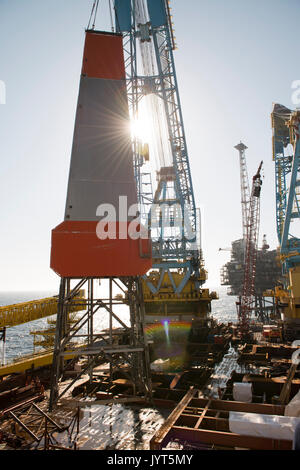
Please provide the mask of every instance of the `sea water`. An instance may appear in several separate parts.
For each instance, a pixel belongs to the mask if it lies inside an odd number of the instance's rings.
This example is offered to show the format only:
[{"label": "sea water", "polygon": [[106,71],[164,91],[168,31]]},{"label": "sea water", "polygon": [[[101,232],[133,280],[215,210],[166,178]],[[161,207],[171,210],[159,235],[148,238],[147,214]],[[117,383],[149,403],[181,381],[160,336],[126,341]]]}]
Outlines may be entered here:
[{"label": "sea water", "polygon": [[[7,329],[6,335],[5,354],[6,362],[10,362],[10,360],[20,357],[26,354],[30,354],[34,352],[34,347],[33,343],[34,337],[30,332],[39,330],[49,328],[48,319],[55,318],[55,316],[37,320],[24,324],[13,327]],[[214,287],[209,290],[214,290],[218,292],[219,296],[219,300],[212,301],[212,316],[219,322],[237,322],[236,304],[236,297],[227,295],[227,287]],[[27,291],[25,292],[0,292],[0,305],[3,306],[32,300],[36,300],[57,295],[57,292],[49,291],[39,291],[31,292]],[[108,315],[101,313],[95,317],[95,329],[102,329],[108,327]],[[127,311],[121,309],[118,313],[121,319],[126,321]],[[40,348],[35,348],[36,353]]]},{"label": "sea water", "polygon": [[[150,408],[146,407],[142,408],[133,405],[113,404],[111,405],[93,405],[89,408],[82,408],[80,423],[80,435],[78,443],[80,449],[121,449],[125,450],[149,449],[149,441],[154,434],[161,426],[171,410]],[[7,329],[6,342],[6,362],[7,362],[34,351],[33,337],[29,332],[49,327],[47,318],[38,320]],[[219,300],[212,301],[212,316],[220,323],[237,322],[236,305],[236,297],[228,296],[226,287],[209,288],[218,292]],[[222,363],[231,371],[236,365],[236,352],[230,349],[221,364],[217,365],[211,380],[207,387],[207,396],[215,395],[218,387],[226,382]],[[0,292],[0,305],[7,305],[57,295],[57,292],[49,291],[37,292]],[[108,324],[108,316],[100,313],[95,319],[94,323],[96,329],[107,328]],[[128,323],[128,313],[121,310],[117,313],[124,322]],[[65,435],[57,436],[61,445],[69,445]]]}]

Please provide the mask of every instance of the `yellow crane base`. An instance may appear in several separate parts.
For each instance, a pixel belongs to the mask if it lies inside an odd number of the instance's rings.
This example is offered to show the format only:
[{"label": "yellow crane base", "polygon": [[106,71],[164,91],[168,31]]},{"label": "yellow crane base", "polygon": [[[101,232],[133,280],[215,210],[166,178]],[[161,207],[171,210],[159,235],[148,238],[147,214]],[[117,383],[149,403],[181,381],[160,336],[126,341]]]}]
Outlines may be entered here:
[{"label": "yellow crane base", "polygon": [[[6,365],[0,366],[0,377],[1,377],[16,373],[21,373],[31,369],[36,369],[42,367],[49,366],[52,364],[53,356],[53,351],[47,351],[27,356],[23,356],[22,358],[14,360],[14,362]],[[64,356],[64,360],[69,360],[74,357],[73,353],[68,355]]]},{"label": "yellow crane base", "polygon": [[[0,328],[7,327],[12,327],[39,319],[57,314],[58,302],[58,297],[50,297],[41,299],[0,307]],[[74,298],[79,301],[71,307],[70,311],[74,312],[82,310],[86,307],[85,292],[83,289],[79,294],[79,296]]]}]

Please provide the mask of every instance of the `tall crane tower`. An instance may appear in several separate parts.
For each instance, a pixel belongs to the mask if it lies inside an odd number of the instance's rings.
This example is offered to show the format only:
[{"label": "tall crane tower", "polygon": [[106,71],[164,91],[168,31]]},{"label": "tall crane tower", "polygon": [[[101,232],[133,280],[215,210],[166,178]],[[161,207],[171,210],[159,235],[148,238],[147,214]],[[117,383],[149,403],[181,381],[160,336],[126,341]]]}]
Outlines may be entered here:
[{"label": "tall crane tower", "polygon": [[260,173],[262,166],[262,161],[255,175],[253,176],[248,218],[247,219],[247,235],[246,240],[245,263],[243,290],[241,300],[239,320],[241,333],[242,337],[246,337],[249,332],[249,319],[251,314],[254,291],[256,269],[256,265],[258,242],[259,225],[260,217],[260,195],[262,182]]},{"label": "tall crane tower", "polygon": [[[253,221],[255,217],[255,212],[251,214],[251,199],[253,204],[255,202],[250,193],[245,152],[248,146],[241,142],[233,148],[238,149],[239,157],[242,216],[242,224],[243,238],[233,241],[231,249],[226,249],[231,252],[231,260],[224,265],[221,270],[221,284],[231,286],[227,293],[230,295],[237,295],[239,299],[237,303],[238,313],[240,319],[242,310],[249,313],[242,315],[247,319],[251,311],[263,322],[268,322],[278,314],[276,306],[275,299],[265,295],[266,291],[274,289],[274,285],[280,277],[280,268],[277,261],[275,250],[268,251],[269,247],[266,241],[266,235],[263,236],[263,242],[261,250],[257,250],[257,239],[253,246],[253,240],[249,245],[249,241],[253,237],[253,233],[249,234],[249,227],[253,227]],[[259,224],[259,206],[256,210],[258,217],[257,223]],[[253,289],[249,283],[249,278],[252,278]],[[256,243],[256,250],[252,249]],[[254,261],[249,264],[250,259]]]},{"label": "tall crane tower", "polygon": [[250,193],[248,176],[247,169],[245,153],[247,146],[241,142],[233,148],[239,151],[240,171],[241,197],[242,213],[242,220],[243,234],[244,246],[246,247],[247,234],[248,226],[248,216],[250,200]]},{"label": "tall crane tower", "polygon": [[153,270],[143,276],[143,289],[147,322],[178,321],[206,318],[213,297],[208,290],[201,288],[207,277],[204,265],[201,247],[200,222],[200,212],[195,203],[188,153],[173,53],[176,47],[169,0],[115,0],[116,29],[123,37],[128,86],[128,94],[132,120],[138,119],[140,103],[143,99],[147,99],[149,115],[153,120],[155,128],[158,163],[156,170],[157,185],[151,200],[149,193],[149,186],[144,185],[147,161],[141,152],[141,146],[136,138],[134,144],[135,170],[141,214],[144,214],[145,201],[151,202],[144,220],[148,219],[151,232],[153,266]]},{"label": "tall crane tower", "polygon": [[276,205],[276,216],[277,234],[280,247],[280,254],[285,281],[283,286],[275,288],[275,292],[284,321],[285,334],[287,339],[300,339],[300,232],[299,228],[300,216],[300,191],[300,110],[293,111],[280,104],[275,103],[271,114],[273,133],[273,159],[275,163]]},{"label": "tall crane tower", "polygon": [[242,337],[248,336],[249,331],[249,319],[251,315],[255,290],[256,262],[257,258],[258,240],[260,213],[260,191],[262,182],[260,176],[262,161],[257,172],[253,177],[251,195],[250,194],[245,152],[248,147],[241,142],[234,147],[239,151],[240,169],[241,196],[242,214],[243,239],[244,247],[244,276],[242,290],[242,294],[240,298],[239,307],[239,317],[240,329]]}]

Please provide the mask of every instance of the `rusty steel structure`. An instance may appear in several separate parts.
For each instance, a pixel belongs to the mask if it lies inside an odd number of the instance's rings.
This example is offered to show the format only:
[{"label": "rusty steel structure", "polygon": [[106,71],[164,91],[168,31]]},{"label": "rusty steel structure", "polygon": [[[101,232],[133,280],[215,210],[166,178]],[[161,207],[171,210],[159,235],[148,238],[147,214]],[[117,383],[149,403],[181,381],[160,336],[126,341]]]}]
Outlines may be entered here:
[{"label": "rusty steel structure", "polygon": [[292,442],[287,440],[279,440],[258,436],[241,435],[230,431],[229,426],[229,414],[231,411],[283,416],[284,412],[284,406],[264,404],[248,403],[233,401],[227,401],[204,398],[198,398],[198,390],[191,388],[183,398],[151,440],[150,445],[150,450],[160,450],[166,448],[169,443],[180,442],[184,448],[184,443],[193,444],[195,448],[200,448],[205,444],[213,448],[228,448],[233,449],[237,447],[245,449],[258,450],[291,450],[292,446]]}]

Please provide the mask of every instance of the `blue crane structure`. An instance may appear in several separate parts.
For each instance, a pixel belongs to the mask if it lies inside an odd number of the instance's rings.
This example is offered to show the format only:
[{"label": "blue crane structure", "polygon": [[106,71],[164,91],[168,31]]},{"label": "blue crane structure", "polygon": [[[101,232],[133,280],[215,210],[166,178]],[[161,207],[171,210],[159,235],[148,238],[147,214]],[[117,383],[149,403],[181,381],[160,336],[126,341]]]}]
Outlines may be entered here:
[{"label": "blue crane structure", "polygon": [[282,105],[276,103],[273,107],[272,115],[273,141],[273,159],[275,163],[276,203],[276,216],[277,234],[280,246],[280,255],[283,273],[285,277],[285,285],[281,288],[277,287],[276,291],[280,306],[286,322],[291,326],[286,329],[294,336],[297,336],[298,328],[300,334],[300,233],[299,229],[300,215],[300,134],[300,110],[293,111]]},{"label": "blue crane structure", "polygon": [[[145,171],[144,166],[149,157],[145,147],[140,144],[138,136],[134,138],[134,165],[142,220],[146,222],[151,231],[153,267],[152,273],[143,276],[146,313],[156,313],[167,314],[182,313],[183,303],[193,297],[193,302],[184,313],[204,315],[210,308],[211,296],[207,289],[200,289],[207,277],[202,257],[200,229],[200,211],[196,208],[177,80],[173,52],[176,47],[169,2],[165,0],[114,0],[116,32],[122,33],[123,38],[129,106],[131,111],[131,119],[138,119],[140,101],[146,96],[152,96],[150,110],[158,122],[156,130],[164,144],[160,144],[158,152],[160,164],[157,174],[157,186],[153,195],[151,173]],[[178,302],[183,301],[179,307]]]}]

